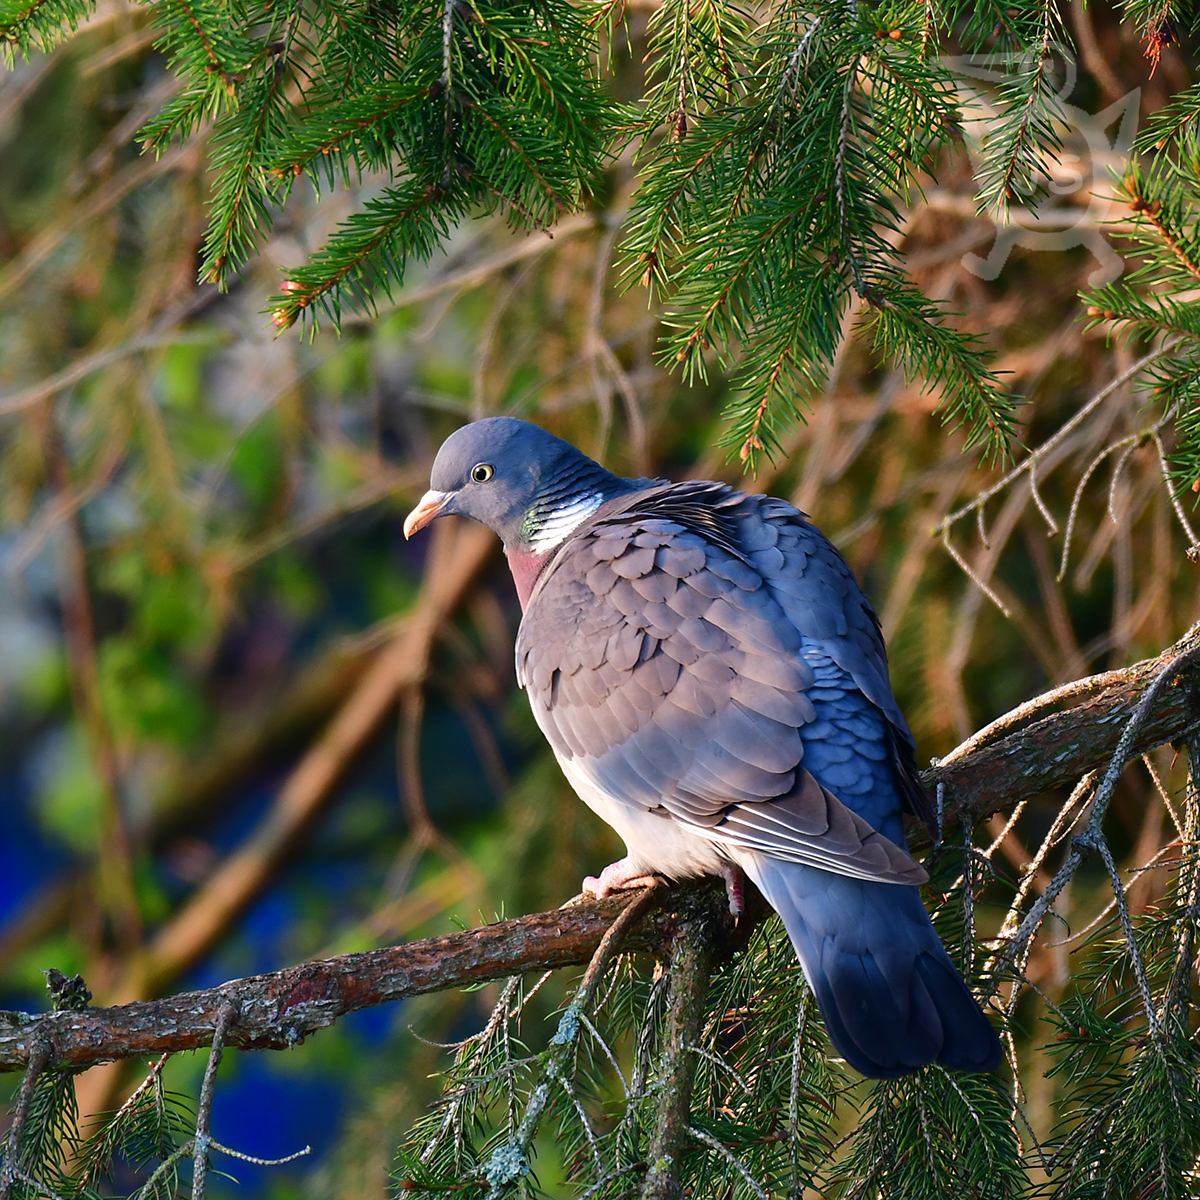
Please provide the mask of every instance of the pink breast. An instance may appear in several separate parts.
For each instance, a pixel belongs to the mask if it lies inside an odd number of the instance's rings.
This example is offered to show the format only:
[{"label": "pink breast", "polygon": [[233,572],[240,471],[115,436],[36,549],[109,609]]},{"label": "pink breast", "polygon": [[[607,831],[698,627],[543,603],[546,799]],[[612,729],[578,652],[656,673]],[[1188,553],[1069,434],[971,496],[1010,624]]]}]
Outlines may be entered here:
[{"label": "pink breast", "polygon": [[519,600],[524,612],[535,584],[549,556],[549,552],[539,554],[524,550],[506,550],[506,555],[518,594]]}]

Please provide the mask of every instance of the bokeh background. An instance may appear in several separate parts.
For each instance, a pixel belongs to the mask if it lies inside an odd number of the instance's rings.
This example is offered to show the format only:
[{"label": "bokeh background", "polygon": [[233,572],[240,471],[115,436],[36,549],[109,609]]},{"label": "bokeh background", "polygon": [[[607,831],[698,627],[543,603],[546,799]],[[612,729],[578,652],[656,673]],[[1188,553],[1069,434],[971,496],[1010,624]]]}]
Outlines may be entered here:
[{"label": "bokeh background", "polygon": [[[566,788],[514,684],[511,648],[520,610],[498,549],[478,531],[446,523],[406,545],[400,529],[442,438],[467,419],[503,411],[536,419],[621,473],[723,478],[791,498],[837,542],[877,607],[891,648],[894,684],[926,761],[1041,689],[1158,652],[1200,617],[1194,508],[1172,505],[1155,442],[1133,436],[1153,422],[1144,394],[1120,385],[1044,461],[1034,494],[1025,475],[950,529],[974,582],[930,531],[1004,472],[963,452],[963,437],[933,414],[938,399],[849,337],[829,388],[787,440],[787,455],[746,480],[720,447],[723,378],[685,386],[655,360],[661,316],[640,287],[625,288],[618,245],[636,169],[627,155],[613,162],[604,196],[549,237],[515,238],[496,220],[468,221],[373,314],[347,317],[341,330],[277,334],[265,309],[283,266],[296,266],[382,181],[366,178],[319,200],[300,180],[254,259],[227,295],[195,280],[209,188],[206,133],[157,159],[140,155],[134,134],[176,89],[141,9],[110,1],[56,51],[0,72],[0,1008],[45,1008],[44,968],[82,972],[99,1003],[146,997],[560,904],[620,847]],[[214,1136],[250,1154],[276,1157],[312,1143],[314,1155],[279,1171],[242,1164],[215,1194],[382,1197],[399,1132],[434,1096],[442,1042],[472,1031],[487,993],[431,997],[362,1014],[282,1055],[229,1054],[214,1112]],[[1136,360],[1135,351],[1083,325],[1077,293],[1098,263],[1086,244],[1050,251],[1016,248],[994,282],[968,271],[963,255],[986,255],[997,230],[975,214],[969,158],[961,153],[905,211],[904,244],[913,278],[991,346],[1022,407],[1022,442],[1037,447]],[[1142,118],[1192,80],[1188,45],[1166,47],[1155,75],[1103,2],[1070,13],[1085,56],[1072,104],[1093,113],[1139,86]],[[1174,836],[1168,805],[1184,778],[1169,749],[1128,772],[1114,806],[1124,867],[1148,864]],[[1064,797],[1034,802],[992,853],[998,898]],[[610,83],[627,100],[641,88],[639,47],[652,4],[633,4]],[[1054,192],[1064,214],[1087,210],[1108,166],[1066,133],[1082,183]],[[112,1107],[137,1077],[134,1067],[89,1071],[78,1087],[85,1113]],[[1029,1048],[1022,1080],[1030,1123],[1043,1132],[1054,1119],[1054,1082]],[[1106,902],[1106,885],[1085,870],[1059,905],[1066,939]],[[1072,945],[1039,948],[1029,972],[1050,997],[1067,987]],[[166,1066],[170,1086],[194,1095],[203,1059],[182,1055]],[[1152,905],[1160,884],[1153,869],[1136,875],[1134,907]],[[1039,1036],[1036,996],[1021,1014],[1031,1048]]]}]

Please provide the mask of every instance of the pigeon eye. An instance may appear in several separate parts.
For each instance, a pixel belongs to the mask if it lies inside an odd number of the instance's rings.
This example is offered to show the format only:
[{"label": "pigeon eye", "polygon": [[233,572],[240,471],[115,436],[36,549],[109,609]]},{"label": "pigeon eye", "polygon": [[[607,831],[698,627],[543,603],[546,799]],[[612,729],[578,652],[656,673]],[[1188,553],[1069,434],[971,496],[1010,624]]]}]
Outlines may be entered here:
[{"label": "pigeon eye", "polygon": [[491,464],[483,463],[479,463],[471,469],[471,478],[474,482],[481,483],[489,481],[494,476],[494,468]]}]

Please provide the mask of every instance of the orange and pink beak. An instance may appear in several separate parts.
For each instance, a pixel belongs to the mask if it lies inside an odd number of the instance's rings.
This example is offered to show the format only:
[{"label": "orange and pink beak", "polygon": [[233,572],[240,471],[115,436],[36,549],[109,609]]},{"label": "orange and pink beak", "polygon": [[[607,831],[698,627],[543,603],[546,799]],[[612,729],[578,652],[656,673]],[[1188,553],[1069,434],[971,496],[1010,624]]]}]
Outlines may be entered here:
[{"label": "orange and pink beak", "polygon": [[424,528],[440,514],[453,496],[454,492],[444,492],[430,489],[423,496],[415,508],[409,513],[404,522],[403,531],[405,538],[409,539],[417,532]]}]

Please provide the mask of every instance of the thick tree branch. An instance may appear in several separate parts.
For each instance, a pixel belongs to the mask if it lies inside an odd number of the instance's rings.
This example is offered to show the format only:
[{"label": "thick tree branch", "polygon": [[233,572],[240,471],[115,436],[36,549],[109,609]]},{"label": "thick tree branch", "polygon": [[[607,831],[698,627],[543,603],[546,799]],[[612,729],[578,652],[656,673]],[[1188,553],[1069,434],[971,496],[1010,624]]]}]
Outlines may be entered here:
[{"label": "thick tree branch", "polygon": [[[245,1049],[283,1049],[352,1012],[415,995],[468,986],[514,975],[589,962],[612,923],[631,900],[627,893],[600,901],[588,900],[563,909],[501,922],[468,931],[366,952],[310,962],[270,974],[236,980],[217,988],[115,1007],[32,1016],[0,1011],[0,1071],[23,1069],[38,1036],[49,1034],[54,1064],[82,1068],[99,1062],[210,1046],[224,1005],[237,1005],[239,1017],[225,1044]],[[668,945],[675,929],[679,903],[658,907],[627,932],[621,945],[625,951],[656,951]],[[716,890],[720,885],[706,881],[693,887]],[[680,900],[695,888],[675,893]]]},{"label": "thick tree branch", "polygon": [[[977,819],[1076,780],[1091,769],[1107,766],[1142,694],[1171,661],[1200,647],[1200,627],[1197,623],[1177,643],[1154,658],[1054,689],[1005,715],[969,739],[921,776],[929,788],[943,783],[948,820],[965,807]],[[1178,674],[1143,721],[1130,753],[1133,758],[1164,743],[1183,739],[1189,730],[1200,724],[1200,669],[1194,665]],[[1062,711],[1061,705],[1082,696],[1082,701]]]},{"label": "thick tree branch", "polygon": [[[239,1006],[239,1020],[227,1043],[248,1049],[282,1049],[353,1011],[428,992],[462,987],[518,974],[587,963],[629,898],[616,897],[485,926],[476,930],[297,966],[283,971],[227,983],[220,988],[112,1008],[38,1016],[0,1012],[0,1070],[23,1070],[39,1037],[49,1035],[54,1065],[83,1068],[98,1062],[210,1046],[221,1007],[231,1001]],[[1141,698],[1170,662],[1200,647],[1199,625],[1161,656],[1043,696],[984,730],[926,775],[927,782],[947,784],[948,811],[968,805],[979,815],[999,810],[1098,768],[1106,768]],[[1177,672],[1145,715],[1128,755],[1181,739],[1200,726],[1200,672],[1194,663]],[[630,951],[662,953],[671,943],[698,890],[720,887],[712,880],[677,889],[627,932],[623,946]],[[1065,711],[1051,711],[1061,702],[1083,696],[1087,699]]]}]

